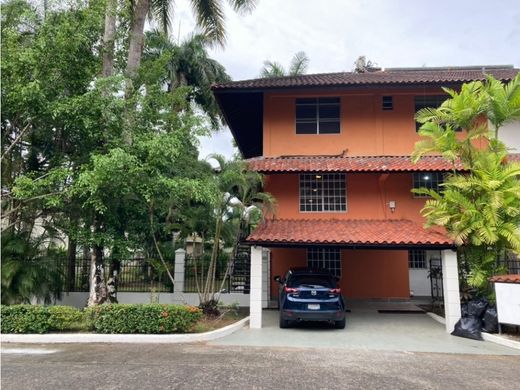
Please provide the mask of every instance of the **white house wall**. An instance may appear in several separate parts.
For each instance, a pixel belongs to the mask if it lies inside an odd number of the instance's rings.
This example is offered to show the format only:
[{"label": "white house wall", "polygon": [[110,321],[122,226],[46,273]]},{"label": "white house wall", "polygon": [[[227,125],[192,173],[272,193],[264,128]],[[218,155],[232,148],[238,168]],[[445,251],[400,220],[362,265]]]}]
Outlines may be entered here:
[{"label": "white house wall", "polygon": [[499,129],[499,139],[505,143],[512,153],[520,153],[520,121],[517,120],[506,125]]}]

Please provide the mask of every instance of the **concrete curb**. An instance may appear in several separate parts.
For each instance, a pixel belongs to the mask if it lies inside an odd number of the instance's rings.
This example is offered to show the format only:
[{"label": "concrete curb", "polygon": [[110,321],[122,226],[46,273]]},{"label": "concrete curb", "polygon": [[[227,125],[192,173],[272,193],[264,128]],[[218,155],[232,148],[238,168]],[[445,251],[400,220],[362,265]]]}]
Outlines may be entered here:
[{"label": "concrete curb", "polygon": [[514,340],[508,339],[499,335],[491,334],[483,332],[482,331],[482,336],[485,341],[493,342],[494,343],[512,348],[520,350],[520,342]]},{"label": "concrete curb", "polygon": [[426,314],[436,321],[444,325],[445,325],[445,319],[442,317],[434,313],[430,312],[426,312]]},{"label": "concrete curb", "polygon": [[[482,332],[482,336],[483,340],[504,346],[520,350],[520,342],[513,340],[508,339],[499,335],[491,334]],[[426,312],[427,315],[441,324],[445,324],[445,319],[433,313]]]},{"label": "concrete curb", "polygon": [[36,343],[40,344],[77,343],[124,343],[147,344],[170,344],[200,342],[214,340],[231,334],[245,326],[249,321],[249,316],[237,322],[222,328],[208,332],[196,334],[161,334],[157,335],[141,334],[99,334],[87,333],[55,334],[1,334],[1,343]]}]

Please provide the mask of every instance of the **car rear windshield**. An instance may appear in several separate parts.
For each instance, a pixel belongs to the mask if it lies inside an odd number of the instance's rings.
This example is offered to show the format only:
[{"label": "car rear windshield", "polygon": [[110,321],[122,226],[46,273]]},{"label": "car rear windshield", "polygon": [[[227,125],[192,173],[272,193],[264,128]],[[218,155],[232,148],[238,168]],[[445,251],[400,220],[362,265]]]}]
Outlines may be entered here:
[{"label": "car rear windshield", "polygon": [[299,287],[303,287],[307,286],[315,288],[323,287],[326,288],[335,288],[336,283],[330,276],[326,275],[294,275],[288,279],[288,287],[292,287],[294,288]]}]

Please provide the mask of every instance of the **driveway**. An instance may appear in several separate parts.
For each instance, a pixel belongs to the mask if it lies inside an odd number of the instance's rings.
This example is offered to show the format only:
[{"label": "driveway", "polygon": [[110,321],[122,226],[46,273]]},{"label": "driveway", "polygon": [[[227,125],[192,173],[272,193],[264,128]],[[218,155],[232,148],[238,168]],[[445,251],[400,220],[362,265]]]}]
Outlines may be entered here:
[{"label": "driveway", "polygon": [[401,314],[393,313],[379,313],[376,306],[362,305],[358,307],[353,307],[351,313],[347,313],[347,324],[344,330],[334,329],[326,324],[315,323],[309,324],[301,324],[289,329],[279,329],[278,324],[278,310],[263,310],[263,329],[250,329],[246,327],[231,335],[211,342],[214,345],[290,347],[337,348],[352,349],[448,353],[471,354],[506,355],[520,355],[520,350],[502,346],[489,342],[472,340],[453,336],[446,333],[444,326],[423,313],[409,312]]}]

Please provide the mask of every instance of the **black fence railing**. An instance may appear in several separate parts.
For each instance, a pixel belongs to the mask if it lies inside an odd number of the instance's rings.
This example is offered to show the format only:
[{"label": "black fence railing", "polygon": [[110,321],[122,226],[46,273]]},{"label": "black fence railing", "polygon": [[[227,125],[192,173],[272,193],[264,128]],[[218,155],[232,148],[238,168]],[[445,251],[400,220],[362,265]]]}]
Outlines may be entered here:
[{"label": "black fence railing", "polygon": [[[173,286],[162,266],[153,265],[156,261],[142,258],[133,258],[135,259],[122,260],[117,264],[111,264],[110,259],[105,259],[104,265],[105,279],[114,276],[109,274],[111,269],[117,271],[116,276],[117,292],[173,292]],[[64,291],[73,292],[89,292],[90,258],[77,258],[74,264],[70,264],[66,261],[59,262],[58,266],[63,276],[63,281]],[[173,263],[169,271],[173,274]]]},{"label": "black fence railing", "polygon": [[[215,271],[215,291],[219,290],[224,293],[240,293],[249,294],[249,263],[245,264],[244,262],[236,260],[230,264],[226,256],[222,256],[218,259]],[[191,293],[197,292],[198,288],[202,291],[206,282],[210,260],[208,256],[204,256],[198,257],[186,256],[185,269],[184,292]],[[247,275],[244,271],[243,268],[247,270]]]},{"label": "black fence railing", "polygon": [[520,274],[520,259],[513,257],[511,258],[504,259],[499,261],[499,264],[504,267],[504,268],[508,274]]},{"label": "black fence railing", "polygon": [[[198,284],[201,291],[202,291],[206,282],[210,260],[208,256],[196,257],[187,255],[185,262],[184,292],[198,292],[197,285]],[[215,290],[218,290],[222,286],[223,290],[229,291],[230,287],[230,280],[229,271],[226,276],[226,271],[228,267],[228,262],[226,258],[219,258],[215,270]]]}]

